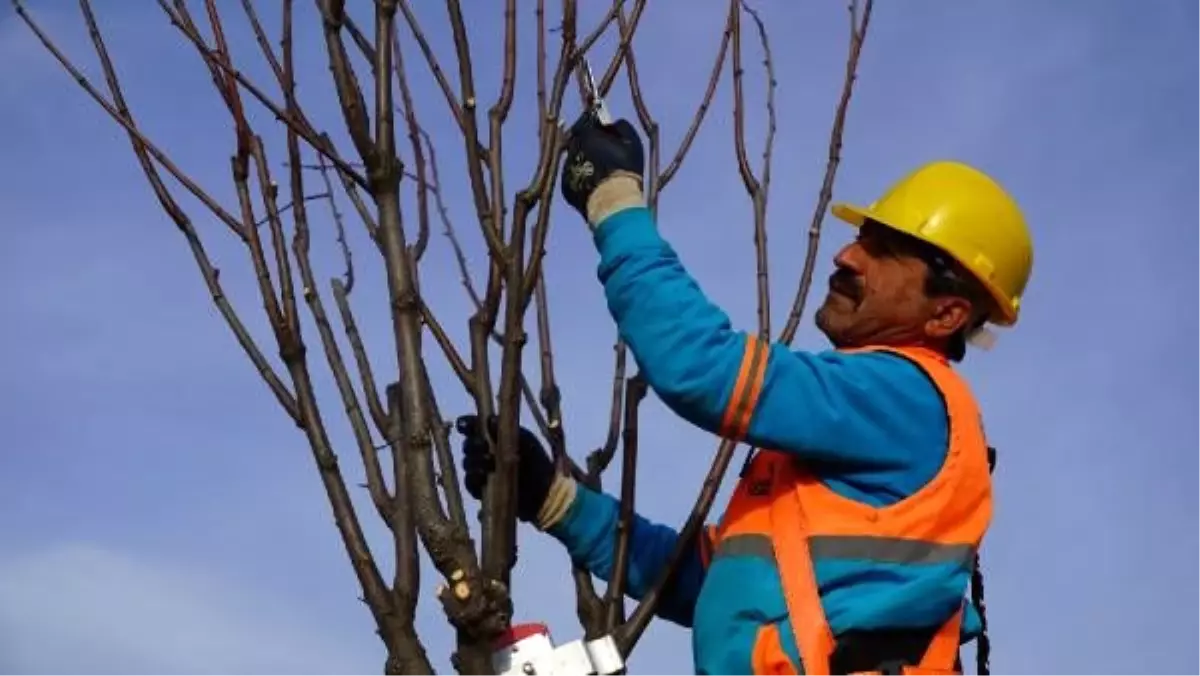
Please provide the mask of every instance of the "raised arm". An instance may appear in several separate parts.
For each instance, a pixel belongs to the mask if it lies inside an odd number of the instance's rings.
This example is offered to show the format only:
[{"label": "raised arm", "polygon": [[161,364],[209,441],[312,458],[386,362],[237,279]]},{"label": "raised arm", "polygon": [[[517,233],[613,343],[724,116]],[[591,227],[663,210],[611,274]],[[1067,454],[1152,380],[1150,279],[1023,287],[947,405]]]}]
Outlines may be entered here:
[{"label": "raised arm", "polygon": [[811,463],[825,462],[843,476],[866,472],[901,470],[910,488],[941,463],[945,448],[945,411],[935,388],[915,365],[902,358],[884,353],[794,352],[782,345],[769,345],[744,332],[734,330],[727,315],[706,298],[670,246],[659,236],[650,210],[646,208],[641,186],[645,163],[641,140],[627,120],[603,127],[587,113],[573,124],[562,174],[562,196],[590,224],[601,258],[599,269],[611,314],[653,391],[677,414],[705,430],[756,445],[793,453]]},{"label": "raised arm", "polygon": [[603,283],[610,312],[654,393],[675,413],[703,429],[758,446],[791,452],[811,461],[833,463],[846,469],[894,469],[911,463],[913,450],[930,447],[930,434],[944,428],[944,408],[934,387],[914,363],[887,353],[795,352],[780,344],[765,344],[752,335],[733,328],[727,314],[708,300],[671,247],[658,233],[650,210],[629,199],[597,221],[593,236],[601,257],[598,274]]}]

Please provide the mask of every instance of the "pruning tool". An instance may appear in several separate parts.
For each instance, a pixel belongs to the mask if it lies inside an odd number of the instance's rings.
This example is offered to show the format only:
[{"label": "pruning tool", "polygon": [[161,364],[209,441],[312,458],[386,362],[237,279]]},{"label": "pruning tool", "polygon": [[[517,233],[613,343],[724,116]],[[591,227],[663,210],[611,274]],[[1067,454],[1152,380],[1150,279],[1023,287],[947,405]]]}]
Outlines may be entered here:
[{"label": "pruning tool", "polygon": [[505,676],[572,676],[584,674],[609,675],[623,673],[627,667],[612,635],[607,635],[595,640],[577,639],[561,645],[553,644],[547,625],[540,623],[533,622],[514,625],[497,640],[491,662],[496,673]]},{"label": "pruning tool", "polygon": [[613,120],[600,91],[591,68],[590,63],[586,57],[582,57],[577,68],[581,70],[584,79],[587,98],[587,109],[594,115],[600,124],[606,126],[612,124]]},{"label": "pruning tool", "polygon": [[[612,124],[613,119],[600,92],[589,62],[586,57],[581,57],[576,67],[577,74],[583,79],[586,99],[584,113],[592,116],[599,125],[606,126]],[[564,121],[560,119],[560,127],[564,134],[570,135],[570,126]]]}]

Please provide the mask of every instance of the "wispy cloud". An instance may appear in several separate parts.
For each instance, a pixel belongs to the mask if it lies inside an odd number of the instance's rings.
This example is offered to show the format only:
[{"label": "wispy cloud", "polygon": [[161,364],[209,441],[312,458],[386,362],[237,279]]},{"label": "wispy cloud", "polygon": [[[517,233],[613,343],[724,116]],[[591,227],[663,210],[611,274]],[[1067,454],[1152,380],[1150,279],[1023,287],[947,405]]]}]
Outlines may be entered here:
[{"label": "wispy cloud", "polygon": [[348,628],[330,624],[292,604],[259,593],[254,586],[216,576],[193,563],[149,558],[145,555],[84,543],[65,543],[0,559],[0,670],[11,673],[174,673],[199,671],[207,673],[328,673],[349,670],[368,673],[379,667],[371,662],[371,637],[355,637]]}]

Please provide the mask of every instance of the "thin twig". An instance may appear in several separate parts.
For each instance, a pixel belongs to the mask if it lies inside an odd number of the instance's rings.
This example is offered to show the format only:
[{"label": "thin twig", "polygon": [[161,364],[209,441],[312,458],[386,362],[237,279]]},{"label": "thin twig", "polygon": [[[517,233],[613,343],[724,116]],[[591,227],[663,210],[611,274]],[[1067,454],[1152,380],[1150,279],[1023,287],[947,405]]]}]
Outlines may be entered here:
[{"label": "thin twig", "polygon": [[[332,197],[332,193],[327,191],[325,192],[315,193],[307,195],[302,199],[305,203],[319,200],[327,200]],[[294,202],[288,202],[278,208],[278,214],[281,216],[289,212],[294,206]],[[258,219],[254,224],[257,227],[262,226],[268,222],[269,216]]]},{"label": "thin twig", "polygon": [[346,238],[344,218],[337,205],[337,201],[333,194],[333,188],[329,173],[329,168],[323,156],[318,156],[318,171],[329,197],[328,202],[330,209],[331,217],[334,222],[337,243],[342,254],[344,267],[343,277],[344,293],[348,295],[353,291],[355,277],[352,252]]},{"label": "thin twig", "polygon": [[[756,13],[746,5],[745,0],[731,0],[730,11],[730,21],[732,28],[735,149],[739,171],[746,190],[752,201],[754,225],[753,229],[756,258],[757,306],[760,339],[767,340],[770,336],[770,306],[766,220],[771,157],[775,132],[775,118],[774,95],[775,85],[773,64],[765,27]],[[757,24],[764,52],[764,62],[767,75],[767,104],[768,128],[763,155],[763,167],[761,177],[756,177],[749,163],[745,135],[745,107],[743,84],[741,11],[744,7]]]},{"label": "thin twig", "polygon": [[832,191],[840,161],[844,123],[856,80],[859,59],[868,28],[873,7],[873,0],[866,0],[860,22],[858,18],[857,0],[851,0],[848,6],[850,18],[850,40],[844,80],[829,139],[827,166],[808,231],[808,240],[805,258],[796,294],[780,339],[784,344],[790,344],[798,330],[812,283],[824,215],[832,196]]},{"label": "thin twig", "polygon": [[647,391],[647,385],[644,379],[639,375],[629,379],[626,385],[624,420],[622,470],[619,513],[614,545],[614,563],[612,575],[605,595],[607,609],[605,626],[608,631],[615,631],[624,619],[624,605],[633,518],[635,514],[635,500],[638,446],[638,412],[639,406]]},{"label": "thin twig", "polygon": [[134,143],[141,148],[141,152],[150,156],[198,199],[233,232],[244,242],[247,236],[241,223],[222,207],[184,172],[161,150],[138,129],[124,102],[115,100],[111,104],[52,41],[28,13],[20,0],[14,0],[14,6],[17,13],[31,29],[42,44],[74,79],[79,86],[87,93],[108,113],[111,118],[123,127]]},{"label": "thin twig", "polygon": [[659,181],[659,190],[664,189],[674,176],[681,166],[696,137],[714,98],[726,60],[733,29],[731,22],[727,19],[724,27],[720,44],[703,97],[675,155],[662,171]]},{"label": "thin twig", "polygon": [[625,386],[625,379],[627,356],[627,349],[623,341],[618,339],[613,348],[615,356],[611,390],[610,421],[604,445],[587,456],[587,470],[588,482],[594,489],[599,490],[601,474],[607,469],[615,455],[620,436]]},{"label": "thin twig", "polygon": [[348,299],[349,289],[341,280],[333,279],[330,283],[347,339],[351,346],[369,411],[381,435],[387,435],[390,428],[390,423],[379,396],[370,361]]},{"label": "thin twig", "polygon": [[[39,40],[81,87],[91,95],[127,132],[135,154],[159,202],[185,238],[196,261],[214,304],[233,333],[239,344],[289,417],[298,421],[299,415],[294,395],[286,387],[244,325],[230,303],[219,281],[219,271],[212,263],[192,222],[173,197],[159,174],[152,159],[159,160],[138,129],[128,108],[98,30],[93,27],[93,39],[101,56],[102,65],[107,64],[105,70],[113,100],[112,105],[107,102],[77,68],[56,46],[19,1],[14,5],[17,13]],[[236,226],[242,227],[233,217],[228,216]],[[164,168],[175,166],[164,163]],[[85,7],[85,12],[90,12],[90,7]]]},{"label": "thin twig", "polygon": [[460,130],[466,133],[462,108],[444,71],[441,67],[408,1],[400,0],[398,6],[426,61],[446,100],[453,118],[459,126]]},{"label": "thin twig", "polygon": [[256,85],[238,70],[229,68],[219,61],[200,35],[195,30],[191,30],[176,18],[175,13],[170,11],[162,0],[158,0],[175,26],[197,47],[208,62],[214,63],[236,81],[273,114],[276,119],[296,131],[312,148],[326,157],[349,179],[361,187],[368,188],[366,179],[356,172],[333,151],[331,146],[322,143],[319,136],[305,120],[289,116],[279,105],[274,102]]},{"label": "thin twig", "polygon": [[394,69],[404,111],[405,120],[413,156],[417,186],[418,234],[413,247],[415,261],[420,261],[428,244],[430,228],[425,156],[413,98],[410,89],[406,70],[398,37],[398,30],[393,26],[391,36],[394,59]]},{"label": "thin twig", "polygon": [[[632,49],[632,41],[647,4],[647,0],[636,0],[635,4],[627,23],[622,29],[616,50],[613,56],[597,84],[601,96],[607,95],[614,83],[619,73],[621,63]],[[614,20],[621,20],[623,16],[623,0],[617,0],[601,25],[605,27]]]}]

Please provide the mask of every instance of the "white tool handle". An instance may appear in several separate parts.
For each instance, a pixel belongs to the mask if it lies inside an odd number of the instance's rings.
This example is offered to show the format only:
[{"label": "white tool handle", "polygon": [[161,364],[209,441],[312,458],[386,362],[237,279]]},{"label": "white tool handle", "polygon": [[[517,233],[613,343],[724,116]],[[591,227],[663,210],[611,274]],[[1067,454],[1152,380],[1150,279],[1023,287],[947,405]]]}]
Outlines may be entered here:
[{"label": "white tool handle", "polygon": [[591,641],[575,640],[556,647],[553,643],[547,627],[542,624],[532,623],[513,626],[498,642],[497,649],[493,656],[493,665],[498,674],[529,676],[535,675],[564,676],[570,674],[616,674],[624,668],[625,664],[614,639],[610,634]]}]

